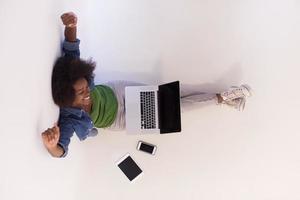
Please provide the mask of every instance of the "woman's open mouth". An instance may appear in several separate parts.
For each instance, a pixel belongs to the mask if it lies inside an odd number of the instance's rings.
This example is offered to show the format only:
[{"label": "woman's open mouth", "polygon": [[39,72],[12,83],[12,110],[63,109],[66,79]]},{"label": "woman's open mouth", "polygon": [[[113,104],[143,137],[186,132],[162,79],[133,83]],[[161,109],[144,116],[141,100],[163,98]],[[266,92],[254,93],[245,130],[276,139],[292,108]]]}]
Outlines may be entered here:
[{"label": "woman's open mouth", "polygon": [[90,96],[86,97],[85,96],[84,100],[89,100],[90,98]]}]

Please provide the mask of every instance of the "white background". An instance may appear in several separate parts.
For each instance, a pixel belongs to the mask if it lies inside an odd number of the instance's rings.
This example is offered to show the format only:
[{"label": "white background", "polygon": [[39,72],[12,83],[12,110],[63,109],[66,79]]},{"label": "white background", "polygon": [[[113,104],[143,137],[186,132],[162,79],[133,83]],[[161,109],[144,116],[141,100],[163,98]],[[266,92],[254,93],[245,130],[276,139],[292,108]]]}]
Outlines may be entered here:
[{"label": "white background", "polygon": [[[300,39],[300,1],[292,0],[130,0],[95,0],[77,1],[30,0],[24,1],[0,0],[0,103],[1,107],[0,146],[0,200],[39,199],[47,200],[58,199],[69,200],[128,199],[225,200],[293,200],[300,199],[300,143],[299,126],[300,96],[299,91]],[[107,80],[122,79],[154,83],[176,80],[190,84],[200,84],[203,90],[221,90],[233,85],[249,83],[255,91],[255,95],[249,99],[243,113],[225,107],[209,106],[182,114],[183,132],[160,136],[129,136],[122,132],[110,132],[102,129],[97,137],[80,142],[75,135],[72,139],[69,155],[64,159],[56,159],[49,156],[42,143],[40,133],[54,123],[58,116],[58,109],[53,103],[51,93],[51,72],[54,61],[60,54],[60,43],[63,38],[63,27],[60,20],[61,13],[72,10],[79,16],[78,36],[81,40],[82,58],[92,58],[97,62],[96,82],[100,83]],[[129,152],[144,171],[144,176],[132,185],[114,164],[120,157]],[[139,139],[156,144],[158,148],[156,157],[134,150]]]}]

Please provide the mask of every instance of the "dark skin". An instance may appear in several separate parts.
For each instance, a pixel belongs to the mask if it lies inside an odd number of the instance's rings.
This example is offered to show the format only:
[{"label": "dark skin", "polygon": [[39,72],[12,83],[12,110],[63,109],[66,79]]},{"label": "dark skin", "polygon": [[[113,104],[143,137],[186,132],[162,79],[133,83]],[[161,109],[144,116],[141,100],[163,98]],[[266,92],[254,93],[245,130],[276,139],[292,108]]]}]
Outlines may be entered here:
[{"label": "dark skin", "polygon": [[[82,109],[88,113],[90,113],[92,105],[92,102],[90,96],[90,91],[88,86],[88,82],[84,78],[80,78],[82,79],[77,80],[73,86],[73,87],[75,91],[75,98],[72,104],[72,107],[78,108]],[[52,128],[48,128],[47,130],[42,133],[42,138],[44,145],[50,154],[54,157],[60,157],[63,155],[64,151],[58,144],[59,139],[60,135],[60,131],[58,126],[56,122]],[[76,34],[77,30],[77,17],[74,13],[70,12],[66,13],[64,13],[61,17],[62,21],[65,26],[65,32],[64,30],[65,38],[66,40],[70,42],[75,42],[77,38]]]},{"label": "dark skin", "polygon": [[77,16],[72,12],[67,12],[69,13],[64,13],[61,17],[61,19],[63,23],[65,26],[65,30],[64,35],[65,33],[65,39],[70,42],[75,42],[77,38],[76,35],[77,37]]},{"label": "dark skin", "polygon": [[72,107],[80,108],[84,110],[85,112],[90,113],[92,105],[92,101],[90,95],[90,91],[88,83],[85,78],[82,78],[75,82],[75,84],[73,85],[75,92],[75,97]]}]

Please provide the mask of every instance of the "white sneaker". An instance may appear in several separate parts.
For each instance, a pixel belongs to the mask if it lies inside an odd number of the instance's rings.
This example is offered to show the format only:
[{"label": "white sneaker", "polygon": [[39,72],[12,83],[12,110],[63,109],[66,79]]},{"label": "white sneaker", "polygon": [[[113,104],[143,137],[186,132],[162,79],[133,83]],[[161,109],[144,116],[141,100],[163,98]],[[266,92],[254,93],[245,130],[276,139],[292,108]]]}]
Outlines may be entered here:
[{"label": "white sneaker", "polygon": [[222,103],[229,106],[234,108],[238,110],[239,111],[243,111],[245,107],[246,99],[247,98],[243,98],[244,97],[240,98],[237,98],[232,100],[224,101]]},{"label": "white sneaker", "polygon": [[233,86],[227,91],[220,94],[224,101],[228,101],[240,98],[244,98],[249,97],[252,95],[252,90],[249,85],[244,84],[239,87],[235,86]]}]

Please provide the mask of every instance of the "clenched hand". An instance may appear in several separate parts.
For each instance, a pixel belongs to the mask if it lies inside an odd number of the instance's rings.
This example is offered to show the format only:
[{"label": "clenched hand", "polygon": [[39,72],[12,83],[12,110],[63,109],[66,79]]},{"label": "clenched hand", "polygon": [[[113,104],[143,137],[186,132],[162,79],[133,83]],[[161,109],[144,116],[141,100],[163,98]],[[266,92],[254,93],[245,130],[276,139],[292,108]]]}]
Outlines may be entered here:
[{"label": "clenched hand", "polygon": [[68,27],[73,28],[71,27],[76,27],[77,23],[77,16],[72,12],[68,12],[66,13],[65,13],[62,15],[61,16],[62,21],[65,26]]},{"label": "clenched hand", "polygon": [[52,149],[56,147],[58,143],[60,135],[60,131],[59,128],[56,123],[55,123],[53,127],[52,128],[48,128],[47,130],[42,133],[42,137],[43,141],[44,144],[47,149]]}]

